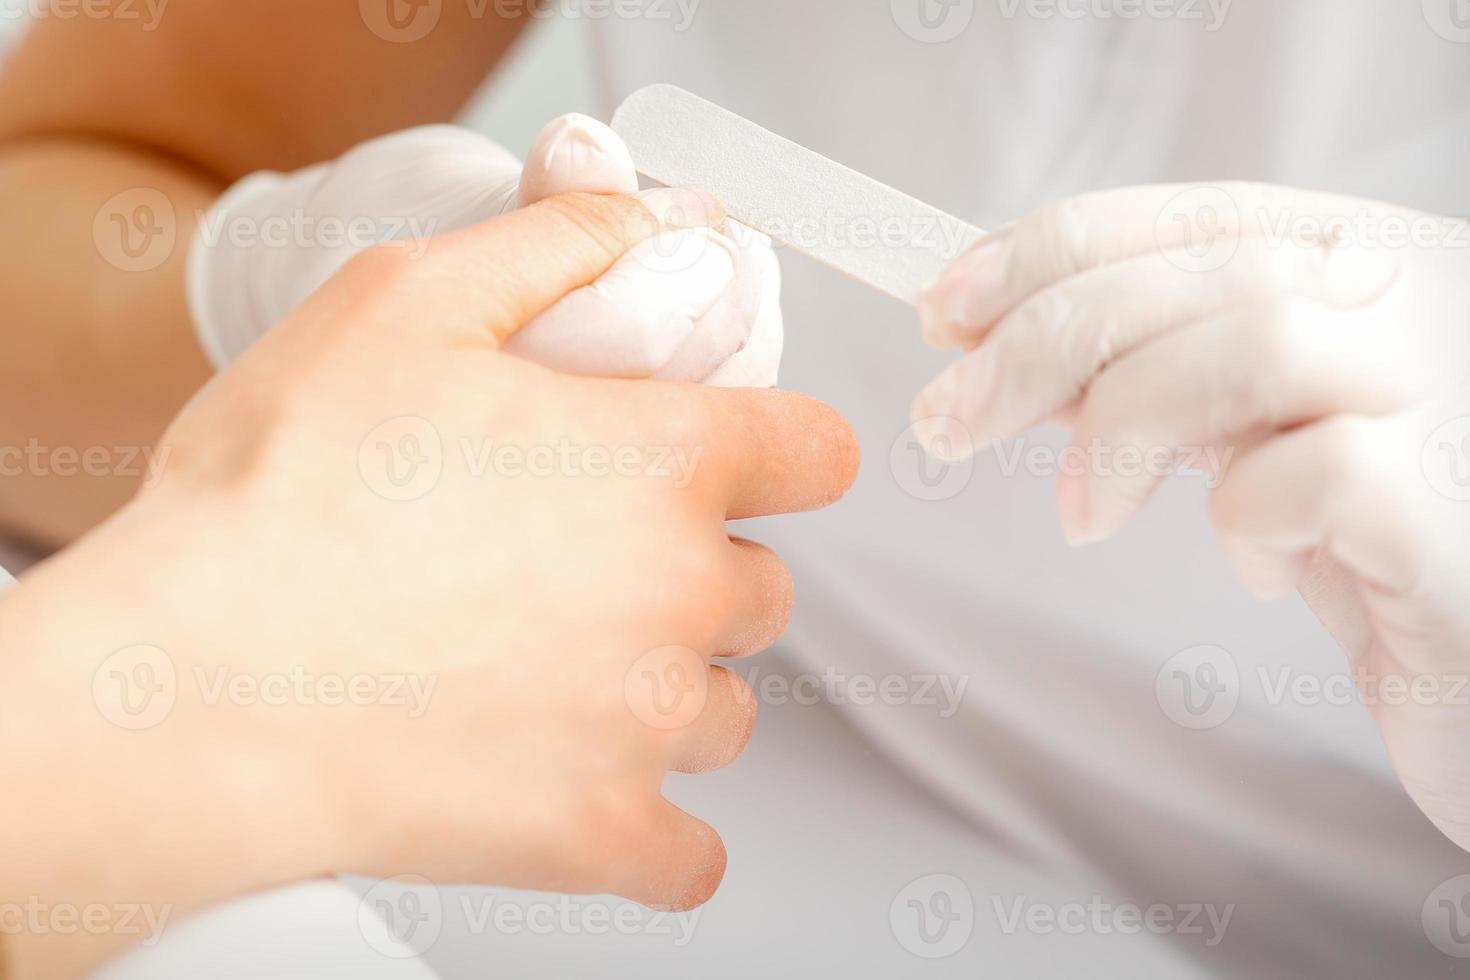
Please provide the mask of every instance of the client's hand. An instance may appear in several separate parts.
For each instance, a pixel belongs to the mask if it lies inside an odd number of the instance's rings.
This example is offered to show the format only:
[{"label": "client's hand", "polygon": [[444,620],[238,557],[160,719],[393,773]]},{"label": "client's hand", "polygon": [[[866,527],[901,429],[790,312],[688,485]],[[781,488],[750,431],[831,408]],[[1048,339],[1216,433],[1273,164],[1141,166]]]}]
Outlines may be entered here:
[{"label": "client's hand", "polygon": [[[440,240],[418,261],[399,248],[366,252],[202,392],[169,432],[167,477],[96,534],[31,576],[0,603],[0,722],[7,735],[0,771],[7,794],[7,830],[0,838],[0,897],[35,896],[45,902],[170,905],[176,914],[241,893],[327,872],[423,875],[436,880],[620,895],[682,909],[706,901],[722,877],[726,855],[716,831],[661,797],[665,772],[713,770],[735,759],[750,734],[755,702],[741,680],[706,659],[750,654],[771,645],[786,625],[792,584],[779,558],[758,545],[728,538],[725,520],[818,508],[838,499],[854,478],[858,453],[852,433],[833,411],[795,394],[566,377],[500,352],[519,327],[610,268],[672,213],[709,212],[710,202],[666,191],[650,197],[558,197]],[[72,973],[115,948],[56,935],[16,938],[18,961]]]}]

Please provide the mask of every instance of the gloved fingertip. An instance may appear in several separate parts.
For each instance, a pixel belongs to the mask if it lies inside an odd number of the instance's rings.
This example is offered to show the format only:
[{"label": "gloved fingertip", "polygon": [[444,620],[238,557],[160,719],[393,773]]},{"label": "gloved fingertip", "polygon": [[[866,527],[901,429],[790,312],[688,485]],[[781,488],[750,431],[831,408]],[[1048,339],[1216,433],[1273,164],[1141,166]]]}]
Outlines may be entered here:
[{"label": "gloved fingertip", "polygon": [[585,114],[569,114],[552,121],[538,136],[527,156],[520,189],[520,204],[525,206],[559,194],[578,192],[585,193],[632,194],[638,191],[638,177],[631,155],[622,139],[606,125]]},{"label": "gloved fingertip", "polygon": [[911,432],[914,439],[932,459],[944,463],[953,464],[965,462],[975,455],[976,445],[968,427],[960,419],[948,414],[934,413],[922,398],[914,405]]},{"label": "gloved fingertip", "polygon": [[1093,532],[1090,526],[1090,507],[1088,501],[1088,491],[1086,481],[1072,474],[1062,473],[1058,478],[1056,493],[1058,511],[1064,537],[1069,546],[1077,549],[1099,543],[1104,537]]}]

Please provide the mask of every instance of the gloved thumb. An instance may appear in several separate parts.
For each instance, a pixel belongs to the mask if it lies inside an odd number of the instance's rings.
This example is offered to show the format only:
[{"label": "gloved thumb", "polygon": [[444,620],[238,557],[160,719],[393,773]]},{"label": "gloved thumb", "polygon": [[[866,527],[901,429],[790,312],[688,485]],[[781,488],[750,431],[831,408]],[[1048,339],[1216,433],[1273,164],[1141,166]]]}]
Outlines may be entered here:
[{"label": "gloved thumb", "polygon": [[571,114],[556,119],[544,128],[528,152],[521,178],[518,196],[519,206],[524,207],[553,196],[571,193],[612,194],[636,194],[640,185],[631,155],[622,139],[606,125],[588,116]]},{"label": "gloved thumb", "polygon": [[[723,227],[726,212],[720,201],[702,192],[665,188],[634,196],[575,194],[557,196],[458,233],[429,240],[426,251],[417,257],[390,246],[362,254],[326,292],[355,306],[357,314],[401,337],[406,323],[419,324],[446,335],[453,344],[499,346],[565,296],[598,280],[634,247],[668,230]],[[352,302],[354,294],[373,302]]]}]

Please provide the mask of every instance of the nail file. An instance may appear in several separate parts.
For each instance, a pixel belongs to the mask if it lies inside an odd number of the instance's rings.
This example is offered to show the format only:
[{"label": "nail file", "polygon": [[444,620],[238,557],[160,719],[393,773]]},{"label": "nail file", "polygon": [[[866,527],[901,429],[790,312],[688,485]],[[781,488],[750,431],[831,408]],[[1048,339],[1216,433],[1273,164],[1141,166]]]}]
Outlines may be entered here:
[{"label": "nail file", "polygon": [[804,147],[676,86],[659,84],[636,91],[618,108],[611,125],[627,144],[640,174],[661,184],[702,189],[720,196],[734,219],[906,303],[915,304],[922,288],[934,280],[956,257],[985,235],[981,230]]}]

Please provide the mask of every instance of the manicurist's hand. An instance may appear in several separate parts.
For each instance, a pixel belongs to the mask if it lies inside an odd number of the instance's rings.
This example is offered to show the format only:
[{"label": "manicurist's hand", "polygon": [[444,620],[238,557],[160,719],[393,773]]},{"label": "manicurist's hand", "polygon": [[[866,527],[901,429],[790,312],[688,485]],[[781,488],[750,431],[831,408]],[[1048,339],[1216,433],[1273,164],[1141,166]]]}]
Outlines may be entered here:
[{"label": "manicurist's hand", "polygon": [[991,237],[957,262],[924,299],[925,332],[932,343],[969,352],[920,396],[914,414],[940,448],[982,446],[1052,418],[1069,425],[1077,458],[1104,462],[1066,475],[1058,489],[1063,526],[1077,544],[1109,539],[1134,518],[1173,464],[1210,458],[1228,462],[1209,511],[1222,545],[1254,591],[1271,598],[1299,588],[1348,652],[1403,784],[1431,820],[1460,845],[1470,847],[1470,499],[1470,235],[1466,222],[1381,204],[1260,186],[1126,188],[1052,206]]},{"label": "manicurist's hand", "polygon": [[[687,909],[712,895],[727,861],[717,831],[661,797],[665,773],[714,770],[736,759],[751,731],[755,702],[741,680],[707,660],[758,652],[783,632],[793,592],[787,570],[771,551],[727,535],[726,520],[820,508],[838,499],[856,475],[854,436],[835,412],[798,395],[656,382],[591,380],[559,375],[500,350],[523,324],[601,275],[678,213],[718,223],[717,204],[671,191],[649,198],[560,196],[433,243],[420,259],[391,247],[362,254],[197,397],[169,432],[166,477],[99,531],[30,576],[0,602],[0,779],[6,787],[6,832],[0,835],[0,898],[56,904],[167,908],[175,919],[202,905],[308,876],[344,872],[626,896],[653,905]],[[129,941],[105,929],[98,935],[40,933],[3,936],[17,975],[72,975]]]}]

